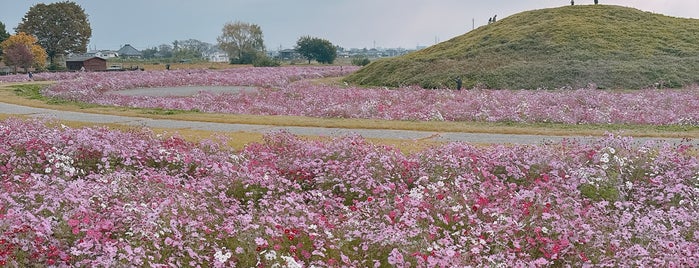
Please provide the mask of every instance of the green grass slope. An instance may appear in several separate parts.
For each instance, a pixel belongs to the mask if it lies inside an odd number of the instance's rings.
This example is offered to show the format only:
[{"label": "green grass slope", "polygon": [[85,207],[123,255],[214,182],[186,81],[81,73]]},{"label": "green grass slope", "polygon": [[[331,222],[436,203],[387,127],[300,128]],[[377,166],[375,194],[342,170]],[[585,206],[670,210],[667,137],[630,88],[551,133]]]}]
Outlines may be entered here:
[{"label": "green grass slope", "polygon": [[455,77],[461,77],[465,88],[480,86],[490,88],[528,89],[570,87],[584,87],[592,83],[601,88],[642,88],[661,84],[665,87],[678,87],[699,82],[699,20],[678,18],[645,12],[636,9],[609,5],[581,5],[529,11],[510,16],[490,25],[483,26],[465,34],[416,52],[400,57],[375,61],[347,78],[346,82],[371,86],[387,86],[418,85],[428,88],[455,87]]}]

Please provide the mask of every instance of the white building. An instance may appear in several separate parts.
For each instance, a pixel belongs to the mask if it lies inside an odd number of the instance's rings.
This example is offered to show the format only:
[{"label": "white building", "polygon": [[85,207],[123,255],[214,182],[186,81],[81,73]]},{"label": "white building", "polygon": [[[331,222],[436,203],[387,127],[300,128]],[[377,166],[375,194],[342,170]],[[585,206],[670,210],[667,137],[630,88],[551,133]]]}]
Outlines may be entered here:
[{"label": "white building", "polygon": [[216,47],[215,47],[203,53],[202,52],[202,56],[207,59],[208,59],[209,62],[222,62],[226,63],[230,61],[230,59],[227,53],[223,51]]},{"label": "white building", "polygon": [[108,58],[115,58],[119,56],[118,53],[118,52],[110,50],[91,50],[93,51],[88,51],[86,54],[86,56],[93,56],[107,59]]}]

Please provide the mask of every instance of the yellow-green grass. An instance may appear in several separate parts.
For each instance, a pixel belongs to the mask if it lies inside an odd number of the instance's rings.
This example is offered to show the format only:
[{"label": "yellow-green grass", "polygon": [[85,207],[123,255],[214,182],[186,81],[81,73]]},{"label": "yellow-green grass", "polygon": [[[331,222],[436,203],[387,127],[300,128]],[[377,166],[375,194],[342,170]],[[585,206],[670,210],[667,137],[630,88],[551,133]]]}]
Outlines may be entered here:
[{"label": "yellow-green grass", "polygon": [[4,102],[18,105],[56,110],[103,114],[160,119],[237,124],[245,124],[334,128],[407,130],[439,132],[489,133],[508,134],[523,134],[557,136],[601,136],[608,132],[612,132],[637,137],[694,138],[699,138],[699,128],[687,126],[618,125],[575,125],[551,123],[532,123],[528,124],[511,122],[500,123],[480,122],[409,121],[394,121],[365,119],[319,118],[296,116],[272,116],[233,114],[220,114],[158,109],[145,109],[101,106],[90,104],[60,101],[47,99],[38,93],[41,88],[50,82],[38,83],[11,83],[0,86],[0,100]]}]

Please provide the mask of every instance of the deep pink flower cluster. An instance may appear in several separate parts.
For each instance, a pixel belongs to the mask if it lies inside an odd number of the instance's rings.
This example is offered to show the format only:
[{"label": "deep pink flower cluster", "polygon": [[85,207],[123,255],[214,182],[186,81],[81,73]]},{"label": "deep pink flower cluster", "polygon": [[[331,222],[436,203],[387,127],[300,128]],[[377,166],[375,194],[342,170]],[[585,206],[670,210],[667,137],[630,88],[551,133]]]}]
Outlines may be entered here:
[{"label": "deep pink flower cluster", "polygon": [[569,141],[548,145],[482,146],[454,143],[407,155],[391,147],[373,145],[353,136],[324,141],[307,141],[284,132],[267,134],[263,143],[252,143],[239,152],[229,149],[224,138],[192,144],[177,137],[160,137],[145,129],[114,131],[102,128],[70,128],[43,122],[8,119],[0,122],[0,263],[15,266],[156,266],[269,267],[273,265],[331,267],[425,267],[620,266],[695,267],[699,265],[699,167],[696,148],[683,144],[639,144],[628,138],[609,136],[588,144]]},{"label": "deep pink flower cluster", "polygon": [[[699,90],[694,87],[677,90],[663,90],[649,89],[630,91],[617,91],[590,89],[564,90],[469,90],[455,91],[446,89],[432,90],[410,87],[394,90],[383,88],[361,88],[323,85],[300,80],[310,78],[340,76],[355,71],[356,67],[332,67],[239,68],[221,71],[207,70],[188,70],[160,72],[87,73],[63,81],[44,92],[48,96],[98,104],[132,107],[192,110],[206,112],[270,115],[292,115],[331,118],[364,118],[394,120],[415,120],[511,122],[553,122],[571,124],[614,124],[699,125]],[[111,93],[116,90],[149,87],[170,87],[174,86],[257,86],[260,90],[253,92],[246,91],[235,94],[222,94],[204,92],[188,97],[122,96]]]}]

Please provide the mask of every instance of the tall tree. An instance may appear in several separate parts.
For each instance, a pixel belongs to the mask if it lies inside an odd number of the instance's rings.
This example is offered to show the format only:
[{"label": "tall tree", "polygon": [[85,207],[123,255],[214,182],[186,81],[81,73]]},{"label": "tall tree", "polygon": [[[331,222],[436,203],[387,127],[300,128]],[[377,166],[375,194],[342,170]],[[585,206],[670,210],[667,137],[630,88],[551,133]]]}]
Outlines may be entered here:
[{"label": "tall tree", "polygon": [[40,45],[46,49],[52,65],[55,64],[54,60],[56,56],[71,53],[83,53],[87,51],[87,45],[92,34],[92,31],[86,14],[83,8],[73,2],[66,1],[49,4],[40,3],[32,6],[22,19],[16,30],[18,32],[25,32],[37,37]]},{"label": "tall tree", "polygon": [[151,59],[156,57],[157,53],[158,52],[157,47],[155,47],[151,48],[145,49],[141,51],[144,59]]},{"label": "tall tree", "polygon": [[183,59],[188,58],[195,58],[197,59],[202,58],[203,54],[213,46],[211,44],[194,39],[189,39],[187,40],[181,40],[175,41],[177,44],[177,49],[173,52],[175,58],[179,58]]},{"label": "tall tree", "polygon": [[325,63],[329,64],[333,63],[337,56],[337,48],[329,41],[324,39],[307,36],[302,36],[297,42],[296,51],[307,59],[308,59],[310,65],[311,60],[315,60],[321,63]]},{"label": "tall tree", "polygon": [[14,72],[16,73],[18,67],[23,68],[26,73],[28,69],[32,64],[34,59],[32,54],[30,48],[23,44],[15,43],[3,49],[5,51],[5,55],[3,59],[6,65],[14,67]]},{"label": "tall tree", "polygon": [[[1,43],[7,39],[10,35],[7,31],[4,23],[0,22],[0,43]],[[0,50],[0,61],[2,58],[3,52],[4,51]]]},{"label": "tall tree", "polygon": [[5,55],[3,59],[8,66],[20,67],[26,69],[32,66],[37,68],[41,68],[45,65],[47,54],[41,46],[37,44],[37,38],[22,32],[11,36],[1,43],[0,44],[0,48],[4,51]]},{"label": "tall tree", "polygon": [[173,47],[167,44],[160,44],[162,45],[158,46],[158,51],[159,57],[164,58],[171,58],[173,55]]},{"label": "tall tree", "polygon": [[220,48],[228,53],[232,63],[245,64],[251,64],[258,56],[264,52],[265,48],[263,40],[263,34],[261,28],[255,24],[240,22],[236,22],[234,23],[226,23],[222,30],[222,35],[217,38],[218,44]]}]

